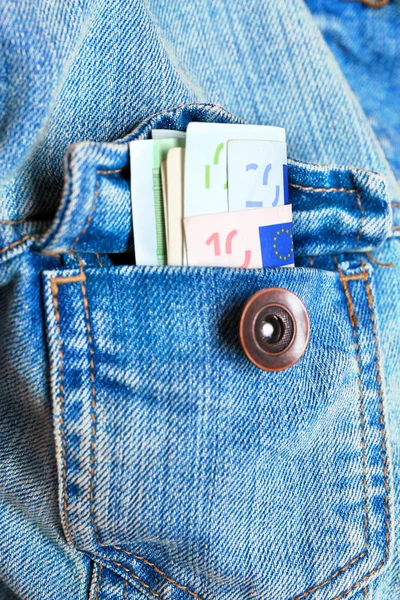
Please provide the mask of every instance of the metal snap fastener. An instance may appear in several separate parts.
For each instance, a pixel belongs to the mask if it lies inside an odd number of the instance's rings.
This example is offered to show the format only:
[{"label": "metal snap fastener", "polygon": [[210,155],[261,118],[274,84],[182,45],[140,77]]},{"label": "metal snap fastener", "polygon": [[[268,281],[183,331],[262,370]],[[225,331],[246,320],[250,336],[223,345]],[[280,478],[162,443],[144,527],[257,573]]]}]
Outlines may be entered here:
[{"label": "metal snap fastener", "polygon": [[289,368],[299,360],[308,345],[310,324],[307,311],[303,303],[294,293],[282,288],[268,288],[258,292],[249,299],[244,308],[240,323],[240,338],[243,349],[249,360],[262,369],[270,371],[279,371]]}]

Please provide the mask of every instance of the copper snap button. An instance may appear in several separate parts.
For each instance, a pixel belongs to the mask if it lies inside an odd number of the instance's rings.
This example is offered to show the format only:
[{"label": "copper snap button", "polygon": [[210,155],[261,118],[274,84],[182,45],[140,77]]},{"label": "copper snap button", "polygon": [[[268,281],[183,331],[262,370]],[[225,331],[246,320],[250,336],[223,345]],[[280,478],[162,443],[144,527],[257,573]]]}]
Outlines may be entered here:
[{"label": "copper snap button", "polygon": [[249,360],[262,369],[270,371],[279,371],[289,368],[299,360],[308,345],[310,324],[307,311],[303,303],[294,293],[282,288],[268,288],[258,292],[249,299],[244,308],[240,323],[240,338],[243,349]]}]

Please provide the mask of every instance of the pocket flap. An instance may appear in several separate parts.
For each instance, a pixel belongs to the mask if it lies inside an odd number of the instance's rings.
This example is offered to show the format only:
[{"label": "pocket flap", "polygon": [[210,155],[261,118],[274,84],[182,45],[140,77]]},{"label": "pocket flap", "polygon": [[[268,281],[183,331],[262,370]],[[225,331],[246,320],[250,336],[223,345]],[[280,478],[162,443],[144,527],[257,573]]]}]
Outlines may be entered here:
[{"label": "pocket flap", "polygon": [[[55,252],[79,251],[84,252],[119,253],[132,249],[133,241],[129,178],[128,142],[150,137],[152,129],[165,128],[184,130],[191,121],[202,121],[226,123],[239,123],[239,119],[218,106],[203,104],[194,104],[167,110],[144,120],[128,137],[113,143],[82,142],[72,145],[66,156],[66,179],[62,204],[52,227],[38,240],[37,245],[42,251]],[[296,257],[323,255],[342,252],[365,251],[379,246],[391,233],[391,212],[384,178],[376,173],[351,167],[315,165],[288,160],[290,200],[293,205],[293,231]]]}]

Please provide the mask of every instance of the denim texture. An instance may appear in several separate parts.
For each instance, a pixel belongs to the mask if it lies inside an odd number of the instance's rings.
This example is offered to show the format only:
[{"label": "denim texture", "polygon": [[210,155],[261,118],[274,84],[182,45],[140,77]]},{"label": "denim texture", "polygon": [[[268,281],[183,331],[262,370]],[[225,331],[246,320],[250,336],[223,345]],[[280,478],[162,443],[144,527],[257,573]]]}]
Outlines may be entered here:
[{"label": "denim texture", "polygon": [[[14,242],[5,239],[12,247],[4,253],[0,260],[6,261],[8,257],[24,251],[26,246],[48,252],[66,252],[71,250],[85,252],[117,253],[132,250],[132,229],[130,209],[130,188],[127,180],[128,166],[128,143],[134,139],[149,139],[152,128],[170,128],[185,130],[189,121],[238,122],[237,118],[217,106],[195,104],[164,112],[143,121],[131,135],[113,144],[87,143],[77,143],[68,152],[66,162],[66,179],[62,202],[52,226],[42,235],[39,230],[27,238],[16,230]],[[384,178],[377,173],[349,167],[319,166],[289,160],[288,167],[290,191],[294,210],[296,252],[298,256],[317,255],[350,250],[367,250],[382,243],[390,233],[391,215]],[[328,210],[331,218],[325,218]]]},{"label": "denim texture", "polygon": [[397,178],[400,179],[400,160],[398,149],[400,142],[400,118],[398,110],[394,110],[400,94],[400,41],[398,33],[398,22],[400,6],[398,1],[390,2],[384,10],[376,11],[365,10],[361,3],[333,2],[326,0],[306,0],[314,15],[316,21],[352,88],[356,90],[364,111],[383,148]]},{"label": "denim texture", "polygon": [[[0,76],[0,396],[0,598],[99,600],[108,598],[229,599],[397,600],[400,596],[399,545],[400,441],[398,355],[400,193],[396,176],[397,137],[396,100],[390,88],[383,113],[363,89],[362,72],[329,35],[330,13],[342,9],[344,18],[335,20],[335,31],[363,58],[378,52],[379,23],[386,27],[381,66],[374,75],[376,86],[390,71],[395,86],[395,32],[400,18],[398,1],[373,13],[360,5],[309,3],[274,1],[262,12],[256,2],[121,2],[17,3],[5,0],[0,8],[3,55]],[[287,131],[296,267],[292,269],[255,270],[134,267],[132,263],[132,228],[129,197],[128,140],[148,137],[153,127],[185,128],[190,120],[250,122],[283,126]],[[262,373],[243,356],[236,332],[242,306],[253,292],[275,284],[297,292],[310,314],[311,338],[306,353],[296,365],[282,373]],[[368,36],[352,36],[348,10],[370,25]]]},{"label": "denim texture", "polygon": [[[380,388],[375,356],[377,343],[372,326],[374,306],[368,304],[373,285],[365,265],[356,270],[343,263],[337,273],[306,268],[259,270],[118,267],[47,272],[45,286],[57,446],[61,480],[60,503],[66,535],[79,548],[99,557],[153,595],[179,598],[189,594],[197,598],[289,598],[345,596],[386,563],[391,546],[388,467],[383,403],[376,403]],[[289,370],[267,375],[248,361],[237,342],[238,322],[245,300],[259,289],[277,286],[294,291],[307,306],[311,324],[311,340],[304,359]],[[348,289],[359,324],[353,330],[344,289]]]}]

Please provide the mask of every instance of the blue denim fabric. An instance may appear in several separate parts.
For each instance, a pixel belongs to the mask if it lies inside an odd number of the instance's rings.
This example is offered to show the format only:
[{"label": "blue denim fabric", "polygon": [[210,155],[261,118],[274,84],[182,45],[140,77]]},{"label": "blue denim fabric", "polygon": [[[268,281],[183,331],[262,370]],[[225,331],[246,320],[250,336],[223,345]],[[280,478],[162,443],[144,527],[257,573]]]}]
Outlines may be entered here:
[{"label": "blue denim fabric", "polygon": [[398,150],[400,143],[400,120],[399,111],[392,108],[397,105],[400,92],[400,39],[398,33],[398,23],[400,7],[398,2],[390,2],[384,9],[377,11],[366,10],[359,2],[332,2],[328,0],[306,0],[315,17],[315,20],[334,54],[352,88],[356,90],[362,107],[384,150],[397,178],[400,178],[400,159]]},{"label": "blue denim fabric", "polygon": [[[346,594],[386,562],[390,549],[389,484],[383,404],[376,402],[380,388],[375,360],[374,307],[367,305],[372,284],[366,266],[356,270],[343,263],[337,273],[306,268],[259,270],[176,268],[103,267],[47,272],[44,284],[61,483],[60,504],[66,536],[80,549],[93,555],[145,590],[150,587],[154,595],[180,598],[183,587],[199,598],[303,598],[318,590],[322,599]],[[238,323],[244,301],[261,288],[276,286],[288,289],[300,296],[308,309],[311,325],[311,340],[304,359],[289,370],[268,375],[248,362],[238,344]],[[358,324],[352,327],[345,292],[348,288]]]},{"label": "blue denim fabric", "polygon": [[[304,1],[274,2],[262,13],[257,3],[202,2],[196,4],[103,2],[2,5],[1,147],[0,258],[0,452],[2,469],[0,495],[0,598],[135,599],[143,598],[221,600],[233,599],[396,600],[400,595],[398,524],[400,445],[398,350],[400,346],[399,309],[399,198],[393,156],[382,149],[357,99],[357,78],[351,91]],[[242,121],[286,126],[288,134],[290,196],[294,211],[296,268],[256,270],[137,267],[133,265],[127,141],[149,135],[153,127],[185,128],[189,120]],[[275,285],[294,291],[303,301],[310,315],[311,339],[305,354],[291,369],[278,373],[261,372],[245,358],[238,341],[238,321],[243,304],[256,290]],[[399,5],[393,5],[390,20],[395,28]]]}]

